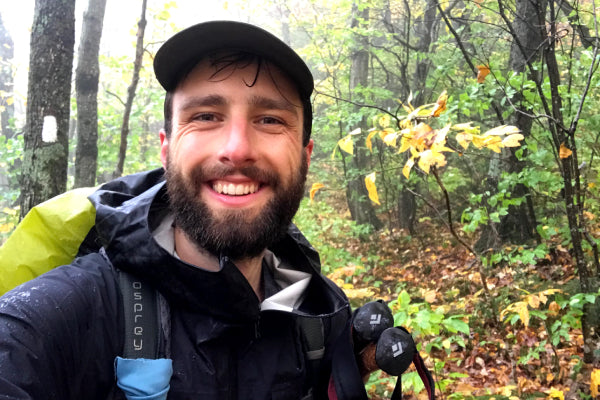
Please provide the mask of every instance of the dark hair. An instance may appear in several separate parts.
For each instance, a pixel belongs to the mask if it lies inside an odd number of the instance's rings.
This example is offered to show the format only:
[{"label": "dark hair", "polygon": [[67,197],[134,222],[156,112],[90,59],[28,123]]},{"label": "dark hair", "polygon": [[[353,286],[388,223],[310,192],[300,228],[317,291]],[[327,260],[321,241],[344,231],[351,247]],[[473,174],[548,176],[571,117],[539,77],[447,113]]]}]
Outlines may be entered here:
[{"label": "dark hair", "polygon": [[[207,57],[216,69],[212,77],[216,76],[220,72],[230,67],[239,68],[244,68],[256,62],[257,68],[256,75],[254,81],[246,84],[250,87],[255,84],[261,69],[262,65],[268,65],[262,57],[240,51],[235,52],[220,53]],[[309,97],[301,98],[303,113],[303,145],[306,146],[310,139],[312,128],[312,105]],[[174,91],[166,91],[164,102],[164,130],[167,138],[170,138],[172,131],[172,125],[173,111],[172,107]],[[183,69],[175,88],[184,79],[186,78],[193,69],[202,60],[197,60]],[[272,80],[274,79],[269,71]]]}]

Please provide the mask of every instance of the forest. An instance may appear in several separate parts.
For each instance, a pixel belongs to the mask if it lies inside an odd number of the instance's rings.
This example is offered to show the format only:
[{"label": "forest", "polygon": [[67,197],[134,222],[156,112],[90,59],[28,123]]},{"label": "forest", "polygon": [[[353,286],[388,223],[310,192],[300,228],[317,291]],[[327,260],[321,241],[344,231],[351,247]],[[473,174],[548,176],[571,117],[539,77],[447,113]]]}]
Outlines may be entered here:
[{"label": "forest", "polygon": [[[440,399],[600,399],[600,191],[600,114],[600,58],[599,7],[594,0],[350,0],[233,0],[214,3],[217,10],[202,12],[186,2],[151,0],[137,1],[134,12],[122,12],[120,23],[127,25],[127,38],[110,36],[108,10],[121,7],[113,0],[80,1],[76,8],[75,0],[35,0],[29,20],[19,22],[31,28],[29,49],[16,49],[0,4],[0,241],[5,241],[31,207],[73,188],[95,186],[119,176],[160,166],[158,133],[163,123],[163,90],[153,77],[152,60],[161,43],[183,27],[215,17],[255,23],[282,38],[305,59],[315,77],[313,137],[315,144],[305,197],[294,221],[320,254],[324,273],[342,287],[354,308],[377,298],[389,302],[396,323],[410,330],[435,381]],[[389,399],[397,379],[377,371],[365,384],[372,399]],[[416,371],[412,368],[401,377],[405,399],[424,399],[428,397]],[[16,67],[15,49],[29,53],[29,64]],[[26,87],[18,89],[17,73],[27,75]]]}]

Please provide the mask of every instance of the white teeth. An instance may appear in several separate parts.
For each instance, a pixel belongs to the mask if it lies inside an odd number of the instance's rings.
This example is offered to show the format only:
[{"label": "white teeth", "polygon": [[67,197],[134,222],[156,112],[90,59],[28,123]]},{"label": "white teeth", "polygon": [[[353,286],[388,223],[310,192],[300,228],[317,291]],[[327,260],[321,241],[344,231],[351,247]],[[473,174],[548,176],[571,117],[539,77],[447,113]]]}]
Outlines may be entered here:
[{"label": "white teeth", "polygon": [[256,192],[258,189],[258,184],[251,184],[241,185],[243,184],[236,185],[232,183],[226,184],[219,183],[213,184],[213,190],[219,193],[233,196],[237,196],[249,194]]}]

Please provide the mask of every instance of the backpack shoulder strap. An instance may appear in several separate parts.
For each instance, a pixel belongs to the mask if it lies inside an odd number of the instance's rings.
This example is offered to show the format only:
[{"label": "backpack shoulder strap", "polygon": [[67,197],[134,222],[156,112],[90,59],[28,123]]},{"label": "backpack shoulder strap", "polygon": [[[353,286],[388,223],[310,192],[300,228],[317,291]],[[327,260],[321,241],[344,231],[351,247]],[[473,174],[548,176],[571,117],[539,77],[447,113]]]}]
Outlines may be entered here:
[{"label": "backpack shoulder strap", "polygon": [[[140,358],[153,359],[161,358],[161,343],[166,342],[163,333],[169,331],[163,328],[163,324],[166,317],[164,310],[166,303],[157,291],[148,284],[129,273],[119,270],[119,284],[122,295],[125,325],[123,357],[134,359]],[[164,348],[162,352],[169,353],[168,349]]]},{"label": "backpack shoulder strap", "polygon": [[[321,372],[321,365],[326,352],[326,347],[330,345],[333,350],[341,332],[343,332],[346,324],[349,319],[346,315],[340,313],[328,319],[327,324],[322,317],[300,317],[297,319],[303,343],[303,347],[307,364],[308,375],[313,386],[315,385],[323,378],[319,375]],[[308,393],[302,400],[309,400],[313,399],[312,389]],[[336,352],[334,349],[332,355]]]},{"label": "backpack shoulder strap", "polygon": [[307,374],[311,383],[306,394],[301,400],[313,400],[313,387],[318,381],[321,362],[325,353],[325,331],[322,319],[318,317],[299,317],[298,322],[301,334],[307,367]]}]

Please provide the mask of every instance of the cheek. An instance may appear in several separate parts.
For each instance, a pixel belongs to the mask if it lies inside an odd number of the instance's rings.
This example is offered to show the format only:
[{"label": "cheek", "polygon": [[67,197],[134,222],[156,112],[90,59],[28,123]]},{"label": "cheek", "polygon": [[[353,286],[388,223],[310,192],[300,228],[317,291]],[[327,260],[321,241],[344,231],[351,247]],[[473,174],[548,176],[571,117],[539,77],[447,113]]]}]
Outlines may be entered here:
[{"label": "cheek", "polygon": [[181,163],[196,162],[210,156],[215,153],[214,143],[208,139],[206,135],[200,135],[195,133],[182,131],[183,132],[178,132],[178,137],[170,143],[170,153],[171,157],[176,157]]}]

